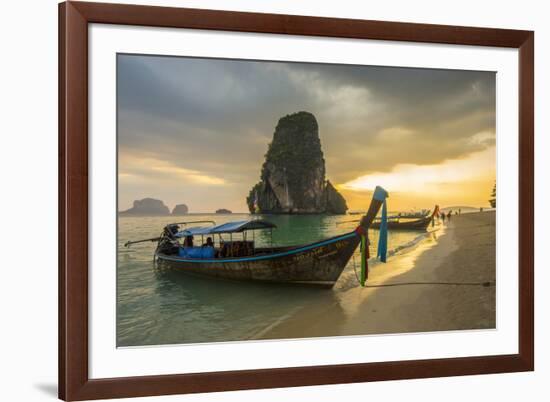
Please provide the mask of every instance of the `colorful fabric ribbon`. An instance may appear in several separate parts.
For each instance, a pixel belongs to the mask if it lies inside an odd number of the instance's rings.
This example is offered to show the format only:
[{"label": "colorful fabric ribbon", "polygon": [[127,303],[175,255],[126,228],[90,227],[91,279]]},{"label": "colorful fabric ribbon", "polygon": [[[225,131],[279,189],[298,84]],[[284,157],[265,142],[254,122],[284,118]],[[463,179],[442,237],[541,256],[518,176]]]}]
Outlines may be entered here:
[{"label": "colorful fabric ribbon", "polygon": [[382,208],[381,223],[380,222],[379,238],[377,256],[382,262],[386,263],[387,251],[388,224],[387,219],[387,207],[386,200],[384,199]]}]

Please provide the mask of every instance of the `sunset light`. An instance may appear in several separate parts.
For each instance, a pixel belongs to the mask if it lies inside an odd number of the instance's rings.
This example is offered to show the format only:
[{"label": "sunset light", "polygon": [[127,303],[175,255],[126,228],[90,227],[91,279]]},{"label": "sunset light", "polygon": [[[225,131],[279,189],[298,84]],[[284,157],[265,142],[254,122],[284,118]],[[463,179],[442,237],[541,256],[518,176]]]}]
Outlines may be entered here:
[{"label": "sunset light", "polygon": [[[443,185],[456,184],[494,178],[495,172],[495,148],[491,147],[483,151],[473,153],[462,159],[452,159],[446,160],[439,164],[427,165],[398,164],[389,172],[376,172],[362,176],[341,185],[340,188],[357,191],[371,191],[376,185],[380,185],[389,190],[393,189],[402,193],[420,194],[431,193],[437,193]],[[487,188],[482,195],[486,198]]]}]

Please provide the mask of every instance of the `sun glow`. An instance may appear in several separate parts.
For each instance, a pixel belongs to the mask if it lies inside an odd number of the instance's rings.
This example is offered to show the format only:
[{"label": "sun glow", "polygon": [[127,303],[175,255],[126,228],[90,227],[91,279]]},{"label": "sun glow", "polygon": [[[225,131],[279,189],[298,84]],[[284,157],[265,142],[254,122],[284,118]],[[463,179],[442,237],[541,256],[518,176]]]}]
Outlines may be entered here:
[{"label": "sun glow", "polygon": [[495,147],[491,147],[483,151],[473,153],[462,159],[449,159],[439,164],[427,165],[398,164],[390,172],[374,172],[336,186],[345,193],[345,198],[349,199],[351,208],[360,208],[364,206],[366,196],[378,185],[388,190],[400,207],[409,207],[418,206],[433,202],[444,205],[461,204],[468,202],[475,206],[487,203],[488,194],[495,179]]},{"label": "sun glow", "polygon": [[418,192],[422,193],[435,188],[442,184],[458,183],[488,176],[494,176],[495,166],[494,158],[496,150],[492,147],[486,150],[470,154],[467,158],[447,160],[440,164],[430,165],[423,165],[401,164],[397,165],[389,172],[377,172],[359,177],[343,184],[339,187],[346,189],[358,191],[364,190],[371,191],[377,184],[389,189],[394,189],[401,192]]}]

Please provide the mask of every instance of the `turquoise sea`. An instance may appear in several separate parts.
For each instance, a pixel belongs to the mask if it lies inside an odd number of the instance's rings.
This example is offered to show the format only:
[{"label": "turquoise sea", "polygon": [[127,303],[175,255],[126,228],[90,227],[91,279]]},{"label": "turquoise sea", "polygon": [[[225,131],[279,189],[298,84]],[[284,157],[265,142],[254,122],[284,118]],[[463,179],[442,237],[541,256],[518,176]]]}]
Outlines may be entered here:
[{"label": "turquoise sea", "polygon": [[[291,315],[298,310],[313,304],[333,303],[340,293],[358,286],[356,275],[360,268],[359,250],[343,272],[335,287],[331,290],[280,285],[232,282],[198,278],[175,272],[161,272],[155,269],[153,255],[156,243],[148,242],[124,248],[125,241],[158,236],[165,224],[176,221],[213,220],[218,224],[229,221],[249,219],[251,215],[245,214],[220,215],[216,214],[191,214],[180,217],[119,217],[118,226],[117,303],[117,343],[118,347],[131,346],[192,343],[205,342],[239,341],[253,338],[267,328]],[[316,215],[271,215],[262,217],[278,225],[273,231],[273,245],[288,245],[308,243],[353,230],[360,216],[340,215],[336,216]],[[413,244],[424,236],[418,232],[389,232],[388,249],[390,254]],[[269,231],[255,233],[255,239],[258,245],[268,245],[270,241]],[[369,236],[371,243],[371,256],[375,256],[379,231],[371,230]],[[371,257],[370,266],[378,268],[377,262]]]}]

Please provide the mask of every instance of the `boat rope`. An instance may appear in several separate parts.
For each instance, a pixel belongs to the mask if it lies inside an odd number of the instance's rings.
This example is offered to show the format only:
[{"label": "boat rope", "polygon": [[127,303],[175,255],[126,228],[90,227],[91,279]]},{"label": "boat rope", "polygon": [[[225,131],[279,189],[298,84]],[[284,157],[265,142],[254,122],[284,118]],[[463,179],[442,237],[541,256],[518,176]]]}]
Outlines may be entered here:
[{"label": "boat rope", "polygon": [[462,286],[481,286],[486,287],[495,286],[495,282],[488,281],[484,282],[402,282],[398,283],[376,284],[368,284],[364,286],[368,288],[385,287],[399,286],[410,285],[439,285]]}]

